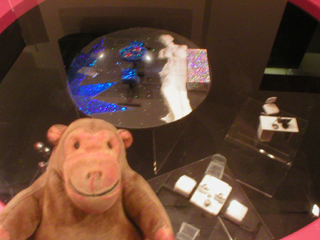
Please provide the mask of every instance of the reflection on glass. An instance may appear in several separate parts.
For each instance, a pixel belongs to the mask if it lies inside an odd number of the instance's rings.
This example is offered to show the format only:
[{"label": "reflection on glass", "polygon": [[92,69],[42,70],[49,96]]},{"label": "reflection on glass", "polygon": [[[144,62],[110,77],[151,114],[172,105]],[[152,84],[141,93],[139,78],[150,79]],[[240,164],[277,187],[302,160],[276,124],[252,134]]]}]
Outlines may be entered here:
[{"label": "reflection on glass", "polygon": [[192,111],[188,97],[186,85],[187,81],[187,51],[188,47],[185,45],[178,45],[173,42],[174,38],[170,35],[165,34],[160,36],[159,39],[166,47],[159,51],[159,58],[166,58],[167,62],[164,66],[162,70],[159,74],[161,79],[161,93],[163,96],[166,105],[168,109],[168,114],[164,117],[160,119],[166,122],[171,122],[179,119],[187,115]]},{"label": "reflection on glass", "polygon": [[222,175],[223,177],[225,167],[227,160],[225,157],[219,154],[215,154],[212,156],[212,160],[206,170],[205,175],[208,174],[209,174],[217,178],[222,179]]},{"label": "reflection on glass", "polygon": [[200,233],[200,229],[197,228],[192,225],[185,222],[183,222],[178,233],[177,234],[177,240],[195,240],[199,234]]},{"label": "reflection on glass", "polygon": [[[206,49],[201,49],[189,40],[174,33],[163,30],[147,28],[131,28],[107,34],[96,39],[83,48],[73,60],[68,71],[68,81],[69,93],[80,111],[95,118],[101,118],[119,127],[138,128],[160,126],[179,119],[187,115],[203,101],[209,91],[210,81],[209,67]],[[173,41],[175,38],[176,45]]]},{"label": "reflection on glass", "polygon": [[319,217],[320,213],[319,215],[319,208],[315,203],[313,206],[312,213],[317,217]]}]

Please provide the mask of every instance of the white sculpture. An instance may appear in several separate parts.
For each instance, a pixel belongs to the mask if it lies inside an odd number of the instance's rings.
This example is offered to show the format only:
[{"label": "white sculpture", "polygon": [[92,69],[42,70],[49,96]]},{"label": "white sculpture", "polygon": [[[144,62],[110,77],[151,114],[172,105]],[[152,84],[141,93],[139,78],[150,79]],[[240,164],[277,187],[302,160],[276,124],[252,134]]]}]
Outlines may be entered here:
[{"label": "white sculpture", "polygon": [[161,92],[164,98],[167,107],[169,112],[166,116],[160,119],[166,122],[171,122],[179,119],[189,114],[192,110],[189,99],[188,98],[186,85],[187,79],[187,45],[178,45],[173,42],[174,38],[170,35],[161,35],[159,39],[166,47],[159,51],[159,58],[166,58],[167,62],[164,66],[161,72],[159,73],[162,85],[161,88]]}]

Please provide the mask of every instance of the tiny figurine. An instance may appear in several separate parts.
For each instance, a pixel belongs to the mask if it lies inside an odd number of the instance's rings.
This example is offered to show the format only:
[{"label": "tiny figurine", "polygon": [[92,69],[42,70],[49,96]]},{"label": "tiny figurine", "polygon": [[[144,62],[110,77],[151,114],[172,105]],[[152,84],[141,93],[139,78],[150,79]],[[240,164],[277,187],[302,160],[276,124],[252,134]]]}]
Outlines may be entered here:
[{"label": "tiny figurine", "polygon": [[166,105],[168,109],[168,113],[165,117],[161,118],[162,121],[167,122],[172,122],[177,120],[189,114],[192,110],[188,96],[186,84],[188,79],[187,72],[187,45],[178,45],[173,42],[174,38],[170,35],[161,35],[159,38],[160,42],[164,44],[165,48],[159,51],[159,59],[167,58],[167,62],[164,66],[161,72],[159,73],[161,81],[161,93],[165,101],[165,105]]},{"label": "tiny figurine", "polygon": [[84,240],[103,239],[140,240],[144,239],[155,240],[174,240],[174,235],[169,218],[161,203],[146,181],[137,173],[130,168],[127,161],[125,149],[131,146],[133,139],[131,133],[126,130],[116,128],[112,125],[100,119],[85,118],[77,120],[68,126],[62,125],[54,125],[48,130],[47,139],[54,145],[46,171],[31,186],[19,193],[9,202],[0,215],[0,240],[37,239],[53,239]]}]

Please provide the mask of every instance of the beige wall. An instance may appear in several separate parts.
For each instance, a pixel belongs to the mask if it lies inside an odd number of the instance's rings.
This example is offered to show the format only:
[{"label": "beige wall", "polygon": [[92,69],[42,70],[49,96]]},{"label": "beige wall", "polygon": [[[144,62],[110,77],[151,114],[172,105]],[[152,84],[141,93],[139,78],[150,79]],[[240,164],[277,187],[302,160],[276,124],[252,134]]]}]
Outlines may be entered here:
[{"label": "beige wall", "polygon": [[[164,24],[166,18],[181,20],[183,22],[168,22],[166,28],[170,29],[171,25],[184,24],[182,15],[191,16],[191,24],[190,38],[196,43],[201,43],[201,37],[205,4],[205,0],[177,0],[173,1],[159,0],[144,0],[128,1],[111,0],[107,1],[95,0],[90,1],[62,0],[48,0],[40,5],[41,12],[46,26],[50,31],[48,33],[50,40],[60,38],[66,35],[79,32],[83,26],[83,20],[88,19],[91,23],[92,29],[96,31],[96,26],[100,26],[100,31],[102,31],[101,27],[107,29],[112,18],[117,19],[121,17],[126,19],[126,26],[131,27],[135,21],[139,24],[147,26],[150,22],[142,23],[143,19],[150,20],[155,17],[154,23],[158,25],[161,20]],[[64,17],[69,17],[74,16],[75,21],[64,21]],[[85,30],[91,29],[88,23]],[[105,20],[110,20],[105,22],[102,24],[100,23]],[[125,24],[121,27],[126,28]]]},{"label": "beige wall", "polygon": [[208,49],[212,75],[213,91],[217,91],[214,98],[222,100],[229,94],[232,98],[236,95],[245,96],[252,90],[258,90],[286,4],[286,0],[176,0],[172,1],[164,0],[139,0],[134,1],[124,0],[110,0],[106,1],[96,0],[89,1],[69,0],[47,0],[39,5],[40,12],[50,44],[49,48],[53,49],[52,61],[59,65],[63,64],[59,50],[58,40],[67,35],[75,33],[102,32],[108,32],[133,27],[154,27],[173,31],[188,38],[201,47]]}]

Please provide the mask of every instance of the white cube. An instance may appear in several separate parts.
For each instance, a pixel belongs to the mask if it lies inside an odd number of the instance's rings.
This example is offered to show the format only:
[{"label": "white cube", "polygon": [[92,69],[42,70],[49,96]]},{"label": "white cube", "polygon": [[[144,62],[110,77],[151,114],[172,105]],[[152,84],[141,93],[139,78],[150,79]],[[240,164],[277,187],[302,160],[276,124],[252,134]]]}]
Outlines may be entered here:
[{"label": "white cube", "polygon": [[175,191],[188,198],[191,193],[196,185],[198,183],[193,179],[185,175],[182,175],[175,184],[174,188],[174,192]]},{"label": "white cube", "polygon": [[263,106],[263,109],[267,115],[271,115],[278,114],[280,111],[276,104],[272,103],[268,104],[264,104]]},{"label": "white cube", "polygon": [[237,222],[241,222],[247,213],[248,212],[248,208],[242,204],[235,200],[234,200],[232,201],[231,201],[229,206],[226,211],[226,216],[231,219]]}]

